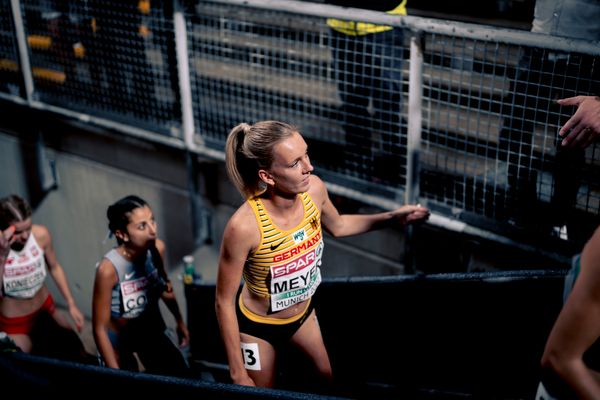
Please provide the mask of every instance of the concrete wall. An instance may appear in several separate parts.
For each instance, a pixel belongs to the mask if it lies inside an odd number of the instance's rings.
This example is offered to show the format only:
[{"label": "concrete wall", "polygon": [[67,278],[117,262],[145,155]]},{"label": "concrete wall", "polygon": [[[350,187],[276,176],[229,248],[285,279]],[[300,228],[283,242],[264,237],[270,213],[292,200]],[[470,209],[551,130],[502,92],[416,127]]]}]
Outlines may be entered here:
[{"label": "concrete wall", "polygon": [[[178,186],[165,184],[134,173],[124,171],[88,158],[52,149],[47,149],[47,157],[55,162],[58,176],[58,187],[48,193],[34,210],[33,222],[46,225],[51,231],[58,260],[66,271],[77,302],[86,315],[91,316],[91,300],[95,265],[104,253],[114,245],[114,239],[108,237],[106,210],[108,205],[127,194],[138,194],[149,202],[159,223],[159,235],[168,239],[168,257],[171,268],[186,253],[194,250],[186,190]],[[18,137],[0,134],[0,158],[1,162],[0,177],[1,186],[0,195],[4,196],[14,192],[28,199],[30,191],[25,183],[29,180],[23,171],[21,146]],[[57,303],[62,304],[62,296],[56,295]]]}]

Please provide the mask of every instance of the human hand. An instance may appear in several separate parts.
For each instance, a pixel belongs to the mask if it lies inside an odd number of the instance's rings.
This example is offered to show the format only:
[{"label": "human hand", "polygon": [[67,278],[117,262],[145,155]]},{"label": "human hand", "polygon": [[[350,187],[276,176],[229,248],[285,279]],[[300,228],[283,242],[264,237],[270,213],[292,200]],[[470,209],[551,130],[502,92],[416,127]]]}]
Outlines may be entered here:
[{"label": "human hand", "polygon": [[430,217],[430,211],[426,208],[418,204],[416,205],[406,205],[399,208],[393,211],[394,218],[398,219],[402,225],[406,225],[414,223],[424,222]]},{"label": "human hand", "polygon": [[561,145],[568,148],[575,147],[585,148],[597,137],[600,135],[600,97],[594,96],[577,96],[558,100],[557,103],[562,106],[577,106],[577,110],[573,115],[563,126],[559,132],[559,136],[563,138]]},{"label": "human hand", "polygon": [[167,280],[165,281],[164,292],[169,293],[173,293],[173,286],[171,281],[169,280]]},{"label": "human hand", "polygon": [[13,225],[11,225],[5,230],[0,232],[0,265],[3,265],[9,253],[11,244],[13,243],[15,239],[14,234],[17,228]]},{"label": "human hand", "polygon": [[179,323],[178,323],[176,328],[178,337],[179,347],[183,348],[189,345],[189,331],[187,327],[183,321]]},{"label": "human hand", "polygon": [[248,374],[244,374],[243,376],[237,379],[232,379],[233,383],[235,384],[247,386],[256,386],[255,382],[250,378]]},{"label": "human hand", "polygon": [[71,305],[69,308],[69,312],[76,326],[78,332],[82,332],[81,331],[85,322],[85,319],[83,315],[79,309],[75,305]]}]

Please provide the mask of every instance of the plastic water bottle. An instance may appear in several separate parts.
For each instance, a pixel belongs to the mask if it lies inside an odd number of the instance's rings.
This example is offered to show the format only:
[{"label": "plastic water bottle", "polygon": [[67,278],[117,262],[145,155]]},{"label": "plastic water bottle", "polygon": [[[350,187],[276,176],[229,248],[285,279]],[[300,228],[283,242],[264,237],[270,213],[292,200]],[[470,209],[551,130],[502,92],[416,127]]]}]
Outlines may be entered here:
[{"label": "plastic water bottle", "polygon": [[194,257],[191,255],[187,255],[183,257],[184,269],[184,276],[183,278],[184,284],[191,284],[194,282],[195,276],[195,270]]}]

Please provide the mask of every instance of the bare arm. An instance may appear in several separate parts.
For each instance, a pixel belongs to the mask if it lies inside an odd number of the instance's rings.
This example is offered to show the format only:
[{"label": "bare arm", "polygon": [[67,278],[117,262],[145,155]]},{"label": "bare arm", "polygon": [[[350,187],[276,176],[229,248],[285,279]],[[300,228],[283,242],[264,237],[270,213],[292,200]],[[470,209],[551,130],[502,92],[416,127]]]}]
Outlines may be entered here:
[{"label": "bare arm", "polygon": [[10,251],[10,246],[14,240],[14,236],[15,228],[12,224],[10,227],[3,231],[0,231],[0,287],[2,287],[3,283],[4,267]]},{"label": "bare arm", "polygon": [[[189,332],[186,324],[182,316],[175,293],[173,290],[172,283],[167,279],[166,285],[166,289],[162,292],[161,297],[170,312],[173,316],[176,322],[178,339],[179,345],[183,347],[189,345]],[[163,240],[156,240],[156,247],[162,260],[161,265],[156,267],[163,270],[159,271],[160,275],[167,277],[167,276],[164,264],[165,256],[165,246]]]},{"label": "bare arm", "polygon": [[600,97],[594,96],[577,96],[575,97],[561,99],[556,102],[562,106],[577,106],[577,110],[559,131],[559,135],[563,138],[562,145],[566,147],[577,147],[586,148],[596,138],[600,135]]},{"label": "bare arm", "polygon": [[547,342],[542,359],[542,366],[553,370],[572,388],[581,399],[600,399],[600,377],[598,373],[588,368],[583,360],[583,355],[600,336],[600,227],[585,246],[581,256],[581,271],[572,292],[560,313],[553,327]]},{"label": "bare arm", "polygon": [[243,385],[254,386],[255,384],[249,376],[244,365],[241,352],[240,336],[235,304],[237,292],[239,288],[242,274],[246,258],[253,247],[253,241],[259,242],[256,238],[259,234],[255,224],[249,223],[248,218],[244,218],[243,212],[237,211],[229,221],[225,229],[221,248],[216,288],[216,299],[215,308],[223,342],[226,350],[230,373],[233,383]]},{"label": "bare arm", "polygon": [[355,235],[386,227],[392,226],[395,224],[405,225],[416,222],[425,221],[429,216],[429,210],[423,207],[411,205],[403,206],[395,210],[380,213],[370,214],[348,214],[340,215],[338,211],[330,200],[325,184],[316,176],[311,176],[311,194],[321,206],[321,216],[323,225],[327,231],[335,237],[341,237]]},{"label": "bare arm", "polygon": [[34,225],[32,229],[32,234],[34,234],[37,241],[43,249],[46,263],[49,271],[58,289],[67,303],[69,313],[79,331],[82,328],[85,320],[83,315],[77,306],[72,295],[65,272],[63,268],[58,261],[53,247],[51,235],[47,228],[41,225]]},{"label": "bare arm", "polygon": [[115,268],[109,260],[103,259],[96,271],[93,294],[92,305],[92,322],[94,339],[99,352],[107,367],[119,369],[119,364],[118,359],[115,351],[110,341],[108,334],[110,327],[110,312],[112,296],[112,287],[118,282],[118,277]]}]

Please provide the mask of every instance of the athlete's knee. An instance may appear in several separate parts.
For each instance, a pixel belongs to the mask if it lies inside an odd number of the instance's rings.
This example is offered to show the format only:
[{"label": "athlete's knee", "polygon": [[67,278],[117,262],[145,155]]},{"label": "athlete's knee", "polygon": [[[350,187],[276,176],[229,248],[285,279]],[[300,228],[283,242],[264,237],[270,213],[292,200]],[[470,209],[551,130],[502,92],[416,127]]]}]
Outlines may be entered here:
[{"label": "athlete's knee", "polygon": [[9,334],[9,336],[14,342],[17,347],[22,351],[26,353],[30,353],[32,350],[32,341],[28,334]]},{"label": "athlete's knee", "polygon": [[318,374],[324,379],[328,381],[329,381],[333,380],[333,373],[330,361],[329,360],[327,356],[325,359],[322,359],[316,360],[316,365]]}]

